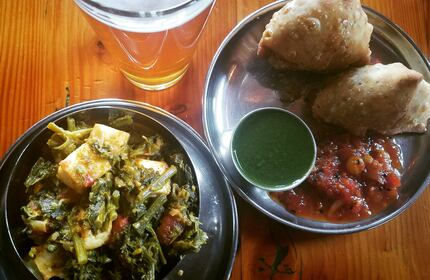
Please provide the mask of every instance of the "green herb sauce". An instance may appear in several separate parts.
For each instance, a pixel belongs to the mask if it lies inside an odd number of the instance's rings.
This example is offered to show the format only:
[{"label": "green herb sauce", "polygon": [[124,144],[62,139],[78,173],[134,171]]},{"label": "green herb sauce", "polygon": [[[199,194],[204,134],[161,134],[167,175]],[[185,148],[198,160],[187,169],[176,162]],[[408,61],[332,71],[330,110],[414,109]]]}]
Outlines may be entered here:
[{"label": "green herb sauce", "polygon": [[264,109],[256,112],[248,116],[239,124],[233,137],[232,146],[232,151],[234,159],[240,171],[248,180],[256,185],[273,189],[280,188],[290,185],[304,177],[311,167],[313,162],[316,151],[312,135],[300,120],[289,114],[280,110],[270,109]]}]

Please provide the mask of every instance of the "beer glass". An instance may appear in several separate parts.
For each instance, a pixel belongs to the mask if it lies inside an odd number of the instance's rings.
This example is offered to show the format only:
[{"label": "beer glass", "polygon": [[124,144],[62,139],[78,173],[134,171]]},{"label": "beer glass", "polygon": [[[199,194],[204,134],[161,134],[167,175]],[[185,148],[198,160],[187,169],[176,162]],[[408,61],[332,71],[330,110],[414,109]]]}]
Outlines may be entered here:
[{"label": "beer glass", "polygon": [[177,83],[183,76],[187,70],[199,37],[205,25],[215,0],[84,0],[74,0],[84,13],[88,21],[116,62],[124,76],[137,87],[148,90],[159,90],[167,88]]}]

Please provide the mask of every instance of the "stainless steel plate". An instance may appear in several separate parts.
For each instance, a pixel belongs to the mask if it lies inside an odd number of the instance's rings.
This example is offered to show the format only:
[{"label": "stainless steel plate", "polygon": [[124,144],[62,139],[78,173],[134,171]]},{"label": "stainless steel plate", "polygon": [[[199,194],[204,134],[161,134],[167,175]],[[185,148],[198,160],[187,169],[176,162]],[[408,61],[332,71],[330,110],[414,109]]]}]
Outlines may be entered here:
[{"label": "stainless steel plate", "polygon": [[[19,258],[16,248],[20,246],[14,237],[18,231],[16,224],[21,220],[19,216],[20,199],[9,193],[8,186],[20,187],[16,184],[8,184],[14,167],[28,145],[35,139],[40,143],[42,131],[50,121],[55,121],[80,112],[93,112],[111,108],[138,112],[143,115],[134,117],[140,119],[151,118],[167,129],[173,135],[187,153],[193,165],[199,186],[200,202],[199,215],[203,230],[207,232],[209,237],[208,241],[198,253],[188,254],[168,273],[165,279],[229,279],[237,247],[238,234],[237,211],[233,195],[209,150],[196,132],[184,122],[169,113],[151,105],[114,99],[105,99],[78,104],[59,111],[38,122],[18,139],[16,143],[9,149],[0,165],[1,206],[0,211],[0,279],[30,279],[31,276]],[[178,275],[179,269],[184,271],[183,277]],[[8,218],[12,222],[6,223]],[[11,209],[18,213],[13,214]],[[146,126],[150,125],[148,120]]]},{"label": "stainless steel plate", "polygon": [[[340,224],[320,222],[298,217],[290,213],[270,198],[266,192],[246,182],[235,169],[229,150],[232,133],[240,118],[252,110],[263,107],[272,106],[282,107],[300,114],[302,104],[295,102],[287,106],[279,98],[290,84],[280,82],[279,74],[270,67],[266,61],[256,56],[257,45],[263,31],[275,11],[280,9],[287,1],[282,1],[267,5],[246,18],[235,27],[220,46],[213,60],[208,73],[204,96],[203,118],[205,133],[211,149],[228,180],[235,190],[246,200],[266,215],[285,224],[301,229],[315,232],[330,233],[343,233],[354,232],[374,227],[388,221],[402,212],[416,199],[430,181],[429,173],[430,165],[430,133],[409,135],[403,134],[395,138],[402,148],[404,154],[405,170],[402,180],[402,184],[399,201],[381,213],[368,219],[357,222]],[[375,26],[370,45],[372,50],[372,59],[384,63],[401,62],[423,74],[426,80],[430,82],[430,67],[428,62],[414,43],[400,28],[381,15],[369,8],[365,8],[370,23]]]}]

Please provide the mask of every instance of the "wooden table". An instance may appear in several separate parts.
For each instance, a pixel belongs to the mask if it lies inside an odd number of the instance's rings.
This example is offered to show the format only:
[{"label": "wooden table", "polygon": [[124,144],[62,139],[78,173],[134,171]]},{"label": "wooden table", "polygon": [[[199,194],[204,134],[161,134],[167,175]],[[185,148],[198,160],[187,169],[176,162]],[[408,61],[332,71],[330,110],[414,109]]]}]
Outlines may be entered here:
[{"label": "wooden table", "polygon": [[[162,107],[186,121],[202,134],[201,100],[206,72],[214,53],[223,39],[238,21],[253,11],[272,1],[266,0],[218,0],[197,49],[189,71],[178,85],[163,92],[145,92],[134,87],[123,77],[112,63],[112,59],[75,6],[72,1],[48,0],[0,0],[0,157],[17,137],[41,118],[65,106],[68,95],[72,104],[87,100],[110,97],[138,100]],[[430,190],[426,190],[414,205],[398,218],[376,229],[352,235],[329,236],[299,232],[270,220],[237,196],[240,220],[240,244],[231,279],[430,279]],[[365,4],[381,12],[408,32],[428,57],[430,49],[430,0],[365,0]],[[283,257],[278,266],[272,266],[276,255]]]}]

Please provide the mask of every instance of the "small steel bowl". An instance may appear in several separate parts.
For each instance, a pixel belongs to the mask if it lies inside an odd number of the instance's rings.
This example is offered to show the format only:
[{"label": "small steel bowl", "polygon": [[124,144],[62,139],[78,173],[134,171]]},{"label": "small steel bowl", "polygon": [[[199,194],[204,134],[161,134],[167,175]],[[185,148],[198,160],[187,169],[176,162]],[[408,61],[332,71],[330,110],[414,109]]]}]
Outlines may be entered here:
[{"label": "small steel bowl", "polygon": [[[316,143],[313,135],[311,130],[305,122],[301,118],[289,111],[281,108],[273,107],[263,107],[250,112],[240,119],[236,127],[233,132],[233,136],[231,138],[230,150],[230,154],[233,160],[234,165],[243,178],[248,181],[248,183],[252,184],[259,188],[264,190],[273,192],[284,191],[290,190],[298,186],[308,177],[312,170],[315,164],[317,151]],[[308,140],[310,139],[313,145],[312,149],[312,159],[311,163],[307,168],[306,172],[300,177],[294,178],[293,182],[289,184],[284,184],[274,187],[259,183],[256,182],[245,173],[242,169],[240,165],[239,160],[235,154],[234,149],[235,149],[234,145],[235,139],[239,132],[240,126],[248,119],[262,111],[277,111],[281,112],[287,116],[292,119],[307,131],[307,136]],[[262,148],[264,147],[253,147],[255,149]],[[302,140],[307,140],[305,139],[299,139]],[[297,139],[297,135],[295,138]],[[294,147],[295,149],[298,147]]]},{"label": "small steel bowl", "polygon": [[[194,170],[199,192],[199,218],[202,224],[202,228],[209,236],[208,242],[202,248],[199,253],[185,255],[182,259],[174,261],[165,266],[159,274],[159,278],[170,279],[229,279],[236,251],[238,234],[237,213],[234,198],[223,176],[206,146],[196,132],[189,126],[174,116],[158,108],[146,104],[112,99],[105,99],[78,104],[56,112],[38,122],[21,136],[5,155],[0,166],[0,184],[2,189],[0,211],[0,223],[1,227],[0,236],[0,276],[9,279],[33,279],[39,277],[25,264],[24,259],[33,243],[22,231],[24,225],[21,218],[20,207],[26,204],[27,197],[23,183],[35,161],[44,154],[49,159],[49,149],[45,143],[53,133],[45,127],[50,122],[54,122],[63,126],[68,116],[86,118],[92,122],[106,123],[109,110],[118,110],[132,113],[134,121],[133,129],[147,135],[156,133],[162,135],[171,146],[183,151]],[[180,276],[179,270],[184,271],[184,275]]]}]

